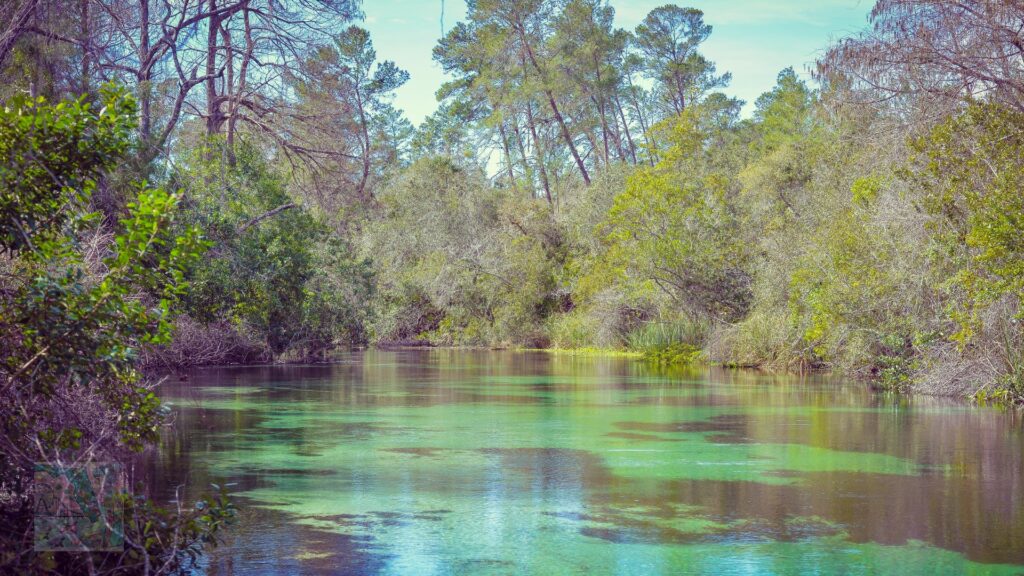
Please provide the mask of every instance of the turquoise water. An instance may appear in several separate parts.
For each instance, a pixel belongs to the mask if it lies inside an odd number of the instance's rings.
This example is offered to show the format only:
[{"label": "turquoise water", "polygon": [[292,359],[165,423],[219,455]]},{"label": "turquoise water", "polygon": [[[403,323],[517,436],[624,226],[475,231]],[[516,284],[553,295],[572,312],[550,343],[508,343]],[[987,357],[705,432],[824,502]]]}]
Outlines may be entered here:
[{"label": "turquoise water", "polygon": [[199,370],[164,386],[161,394],[175,406],[176,425],[144,468],[165,498],[178,486],[195,495],[210,482],[228,483],[242,512],[227,544],[210,555],[203,569],[210,574],[929,574],[1024,574],[1024,434],[1019,415],[945,400],[882,395],[858,384],[818,377],[776,377],[720,370],[660,371],[630,359],[532,353],[412,350],[355,354],[334,365]]}]

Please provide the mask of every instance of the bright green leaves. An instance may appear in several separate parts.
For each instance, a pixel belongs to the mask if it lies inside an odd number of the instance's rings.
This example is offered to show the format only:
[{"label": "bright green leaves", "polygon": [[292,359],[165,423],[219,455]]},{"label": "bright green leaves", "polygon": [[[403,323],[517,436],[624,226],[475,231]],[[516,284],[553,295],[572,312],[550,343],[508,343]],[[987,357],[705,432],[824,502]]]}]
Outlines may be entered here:
[{"label": "bright green leaves", "polygon": [[9,100],[0,115],[0,212],[0,251],[11,252],[36,249],[39,243],[52,239],[76,212],[86,205],[95,186],[95,178],[126,152],[133,118],[134,102],[124,90],[108,86],[103,89],[97,106],[82,98],[49,106],[44,100],[18,96]]},{"label": "bright green leaves", "polygon": [[876,176],[866,176],[856,180],[851,187],[851,191],[853,202],[861,207],[865,207],[869,205],[877,198],[882,185],[880,179]]},{"label": "bright green leaves", "polygon": [[[761,349],[754,337],[776,342],[775,349],[754,355],[786,366],[826,365],[867,375],[884,372],[883,357],[903,358],[904,348],[897,350],[883,342],[891,335],[903,341],[917,329],[908,318],[921,311],[921,286],[929,283],[912,237],[917,222],[911,209],[900,202],[886,168],[852,142],[863,142],[855,127],[824,121],[817,96],[790,68],[780,72],[776,86],[757,100],[749,149],[753,157],[741,168],[746,225],[758,231],[757,240],[763,259],[757,264],[757,296],[754,312],[729,335],[746,348]],[[734,354],[745,360],[751,356],[738,349]],[[769,322],[779,325],[766,330]]]},{"label": "bright green leaves", "polygon": [[[915,157],[893,178],[877,166],[832,181],[837,194],[811,180],[811,190],[820,190],[812,201],[794,204],[811,232],[788,274],[787,306],[791,321],[809,350],[821,361],[875,376],[886,387],[903,388],[939,354],[949,358],[954,353],[941,346],[950,333],[968,362],[987,354],[985,363],[998,373],[1020,374],[1020,299],[1024,291],[1024,252],[1020,238],[1024,236],[1024,201],[1019,191],[1024,187],[1022,115],[991,104],[975,104],[910,144]],[[839,158],[832,172],[847,170],[849,159]],[[791,192],[786,199],[802,198]]]},{"label": "bright green leaves", "polygon": [[744,268],[746,255],[737,233],[738,219],[729,201],[732,185],[730,179],[703,160],[707,129],[698,123],[699,114],[687,110],[665,129],[669,145],[662,154],[663,160],[655,167],[639,169],[628,178],[625,191],[617,196],[607,218],[608,241],[612,244],[607,257],[618,263],[627,278],[651,282],[672,300],[677,311],[692,316],[734,320],[745,312],[750,300],[750,277]]},{"label": "bright green leaves", "polygon": [[921,204],[933,218],[930,231],[944,249],[939,252],[949,273],[950,314],[960,328],[953,338],[963,345],[970,343],[982,326],[982,314],[990,306],[1006,298],[1014,299],[1017,320],[1024,318],[1019,306],[1024,293],[1024,193],[1024,114],[993,104],[974,104],[961,115],[950,119],[933,129],[929,135],[914,142],[915,160],[907,176],[923,190]]},{"label": "bright green leaves", "polygon": [[[194,228],[177,235],[172,226],[181,196],[142,186],[134,202],[128,204],[128,217],[109,233],[98,230],[98,214],[86,211],[95,182],[129,151],[134,111],[133,101],[117,88],[104,88],[99,110],[82,99],[51,105],[42,100],[15,99],[0,116],[0,241],[4,250],[14,255],[0,319],[0,338],[9,344],[0,368],[4,381],[47,401],[75,387],[82,397],[95,397],[117,417],[122,440],[134,449],[154,438],[161,418],[158,399],[135,383],[140,379],[134,368],[138,346],[168,340],[170,304],[185,289],[184,272],[196,262],[205,245]],[[79,437],[70,442],[65,434],[57,433],[51,439],[57,449],[77,448]],[[45,421],[46,414],[33,415]]]},{"label": "bright green leaves", "polygon": [[795,263],[789,278],[787,306],[791,323],[799,330],[805,345],[819,361],[839,364],[851,370],[877,373],[884,356],[902,356],[910,347],[893,347],[886,343],[886,338],[908,339],[920,328],[910,319],[917,309],[915,284],[923,283],[924,279],[915,277],[916,271],[908,262],[912,247],[876,219],[878,214],[851,206],[830,214],[830,218],[814,230],[814,243]]},{"label": "bright green leaves", "polygon": [[[121,221],[124,232],[113,239],[118,250],[104,261],[110,272],[100,286],[110,294],[125,299],[122,303],[123,309],[130,312],[130,316],[137,319],[142,342],[149,344],[166,343],[170,338],[169,309],[171,301],[183,295],[187,286],[184,273],[194,266],[209,244],[203,240],[199,229],[193,225],[174,235],[172,226],[181,193],[172,194],[160,189],[142,189],[135,202],[128,203],[129,217]],[[132,291],[142,289],[152,295],[156,302],[148,306],[128,299]]]},{"label": "bright green leaves", "polygon": [[[67,382],[89,385],[105,381],[137,378],[132,369],[138,345],[165,342],[169,336],[169,304],[184,288],[183,271],[195,263],[204,246],[194,229],[181,236],[172,236],[169,222],[179,199],[160,190],[141,191],[138,202],[130,206],[132,217],[123,222],[123,232],[113,238],[114,251],[104,262],[107,271],[99,278],[90,277],[85,269],[76,265],[59,272],[38,269],[34,278],[18,292],[11,311],[17,315],[22,334],[22,345],[9,356],[10,365],[32,365],[31,377],[36,392],[46,394],[59,384]],[[54,264],[46,252],[37,252],[34,257],[44,264]]]}]

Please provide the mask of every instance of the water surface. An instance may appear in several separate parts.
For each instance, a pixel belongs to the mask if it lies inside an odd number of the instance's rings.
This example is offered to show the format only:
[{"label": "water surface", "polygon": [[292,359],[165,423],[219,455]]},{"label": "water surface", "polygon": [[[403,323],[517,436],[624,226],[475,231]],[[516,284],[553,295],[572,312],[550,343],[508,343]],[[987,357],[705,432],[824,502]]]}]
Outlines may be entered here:
[{"label": "water surface", "polygon": [[1024,574],[1024,437],[1019,414],[969,406],[954,401],[873,393],[861,384],[820,377],[778,377],[720,370],[660,371],[635,360],[526,353],[412,350],[353,354],[334,365],[210,369],[193,372],[187,381],[166,383],[161,394],[175,406],[176,422],[161,451],[143,464],[160,497],[195,493],[210,482],[228,483],[242,511],[229,542],[208,559],[208,574],[745,574]]}]

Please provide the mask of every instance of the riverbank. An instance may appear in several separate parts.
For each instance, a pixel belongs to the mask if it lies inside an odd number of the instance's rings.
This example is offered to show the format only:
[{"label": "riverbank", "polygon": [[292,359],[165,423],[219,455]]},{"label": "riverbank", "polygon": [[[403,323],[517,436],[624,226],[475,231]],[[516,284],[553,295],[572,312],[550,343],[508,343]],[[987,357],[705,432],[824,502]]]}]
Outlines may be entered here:
[{"label": "riverbank", "polygon": [[[846,373],[824,366],[800,366],[796,369],[779,369],[755,364],[741,365],[724,362],[710,361],[706,352],[689,348],[681,351],[671,349],[649,351],[593,347],[561,348],[462,346],[439,346],[420,340],[381,343],[372,346],[348,349],[352,351],[378,350],[383,351],[422,350],[535,352],[559,356],[624,358],[642,361],[668,369],[679,368],[719,368],[778,376],[814,374],[840,376],[861,383],[866,387],[897,392],[1009,405],[1022,405],[1021,398],[1010,390],[998,385],[998,374],[982,362],[959,359],[933,363],[928,370],[921,370],[898,387],[887,385],[876,376],[864,372]],[[279,366],[313,364],[330,364],[336,362],[341,350],[313,357],[274,357],[268,354],[251,355],[245,354],[232,361],[202,361],[212,359],[209,354],[196,357],[196,361],[190,362],[187,355],[175,354],[176,363],[164,364],[156,360],[167,358],[167,354],[150,354],[146,370],[155,373],[179,375],[193,367],[252,366]]]}]

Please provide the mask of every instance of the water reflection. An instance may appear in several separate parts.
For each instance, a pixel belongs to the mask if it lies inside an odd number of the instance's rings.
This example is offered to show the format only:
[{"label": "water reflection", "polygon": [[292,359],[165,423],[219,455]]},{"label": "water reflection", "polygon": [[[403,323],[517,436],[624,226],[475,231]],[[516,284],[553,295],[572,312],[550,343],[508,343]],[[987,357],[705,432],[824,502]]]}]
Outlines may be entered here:
[{"label": "water reflection", "polygon": [[229,546],[214,553],[207,570],[213,574],[372,573],[595,573],[618,574],[697,573],[1023,573],[1024,555],[1024,435],[1018,415],[932,398],[893,397],[819,376],[794,378],[721,370],[659,371],[627,359],[522,353],[421,350],[356,353],[333,365],[196,370],[186,382],[169,382],[161,392],[175,404],[177,421],[161,449],[138,463],[157,496],[169,499],[182,484],[194,495],[209,482],[231,483],[245,512]]}]

